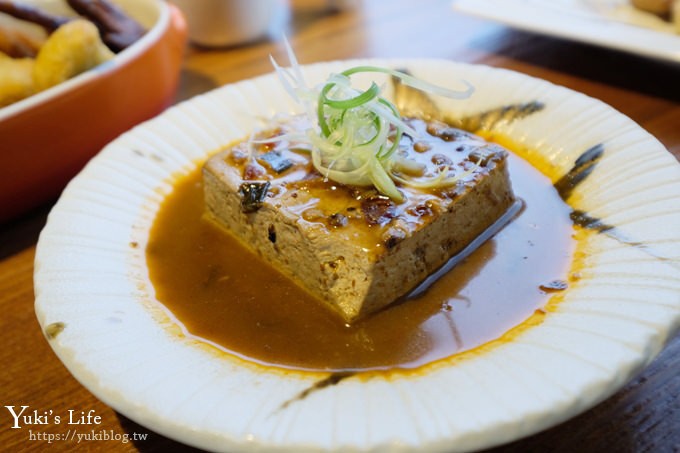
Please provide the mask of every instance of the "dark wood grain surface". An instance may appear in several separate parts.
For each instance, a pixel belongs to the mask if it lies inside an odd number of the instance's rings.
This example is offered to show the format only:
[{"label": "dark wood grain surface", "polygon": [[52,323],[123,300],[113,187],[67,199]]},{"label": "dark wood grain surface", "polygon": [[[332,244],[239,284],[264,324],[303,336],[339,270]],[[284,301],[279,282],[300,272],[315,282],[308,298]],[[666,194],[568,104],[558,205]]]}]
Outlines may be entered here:
[{"label": "dark wood grain surface", "polygon": [[[676,158],[680,158],[680,66],[600,48],[523,32],[454,13],[449,0],[364,0],[356,11],[334,12],[326,8],[322,0],[292,0],[291,15],[284,27],[302,63],[359,57],[431,57],[484,64],[511,69],[577,90],[607,103],[628,116],[658,138]],[[97,430],[106,430],[110,435],[138,437],[137,441],[103,440],[76,442],[48,440],[49,435],[65,435],[65,427],[52,424],[14,429],[8,409],[0,407],[0,451],[192,451],[125,418],[95,398],[72,377],[51,350],[39,328],[33,309],[33,262],[38,235],[50,210],[49,204],[0,227],[0,406],[30,406],[30,410],[62,414],[94,411],[102,420]],[[680,336],[674,337],[658,358],[640,375],[603,403],[563,424],[523,440],[492,450],[496,452],[680,452]],[[273,39],[244,46],[219,50],[188,47],[177,101],[182,100],[224,84],[271,71],[267,55],[283,56],[282,46]]]}]

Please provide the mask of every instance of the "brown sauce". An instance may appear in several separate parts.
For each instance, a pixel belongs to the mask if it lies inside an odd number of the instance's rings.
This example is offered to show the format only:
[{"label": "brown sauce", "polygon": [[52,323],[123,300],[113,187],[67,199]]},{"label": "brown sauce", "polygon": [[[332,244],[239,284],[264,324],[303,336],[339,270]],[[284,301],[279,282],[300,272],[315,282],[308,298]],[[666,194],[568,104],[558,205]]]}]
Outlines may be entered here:
[{"label": "brown sauce", "polygon": [[203,197],[200,169],[176,181],[174,191],[163,203],[152,229],[147,250],[147,261],[156,296],[193,335],[239,357],[265,365],[296,369],[333,371],[414,368],[446,358],[496,339],[522,323],[543,307],[555,293],[551,288],[557,281],[567,281],[575,246],[569,208],[562,200],[549,179],[524,160],[511,153],[509,167],[515,194],[525,202],[525,208],[512,222],[439,280],[423,295],[391,307],[351,326],[345,325],[338,317],[210,222],[203,219]]}]

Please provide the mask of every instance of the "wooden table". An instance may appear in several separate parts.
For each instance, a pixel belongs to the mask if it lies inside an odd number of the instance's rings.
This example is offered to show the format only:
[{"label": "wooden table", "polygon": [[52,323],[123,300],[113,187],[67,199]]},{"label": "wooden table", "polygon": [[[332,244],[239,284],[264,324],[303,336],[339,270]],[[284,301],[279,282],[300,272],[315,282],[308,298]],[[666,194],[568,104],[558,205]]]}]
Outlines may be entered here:
[{"label": "wooden table", "polygon": [[[332,12],[324,7],[323,1],[292,1],[291,16],[284,27],[302,63],[357,57],[434,57],[484,64],[511,69],[560,84],[602,100],[630,117],[658,138],[676,157],[680,158],[680,66],[645,59],[617,52],[522,32],[454,13],[450,0],[392,1],[366,0],[356,11]],[[187,448],[131,422],[96,399],[70,375],[48,346],[34,317],[32,275],[36,241],[51,206],[47,205],[0,228],[0,330],[1,340],[0,405],[29,406],[41,413],[51,410],[55,414],[93,410],[102,420],[100,427],[115,434],[147,434],[146,440],[124,443],[112,440],[92,441],[77,445],[70,443],[48,443],[45,436],[65,431],[58,425],[36,426],[32,433],[27,429],[10,429],[12,420],[8,411],[0,407],[0,451],[166,451]],[[622,390],[595,408],[557,427],[493,451],[504,452],[551,451],[578,452],[661,452],[680,451],[680,336],[676,336],[651,366]],[[268,54],[283,56],[282,47],[270,40],[246,46],[222,50],[188,49],[177,100],[182,100],[217,86],[271,71]],[[36,433],[43,433],[43,440],[35,438]]]}]

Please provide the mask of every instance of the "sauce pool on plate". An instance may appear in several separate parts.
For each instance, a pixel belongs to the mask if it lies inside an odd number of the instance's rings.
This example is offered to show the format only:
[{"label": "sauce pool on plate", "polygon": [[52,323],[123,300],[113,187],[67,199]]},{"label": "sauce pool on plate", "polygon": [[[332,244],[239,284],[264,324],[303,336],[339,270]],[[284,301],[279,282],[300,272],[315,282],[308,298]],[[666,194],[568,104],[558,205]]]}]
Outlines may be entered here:
[{"label": "sauce pool on plate", "polygon": [[229,353],[259,364],[291,369],[322,371],[360,371],[416,368],[474,348],[500,337],[506,332],[522,323],[547,304],[554,291],[562,291],[571,267],[575,245],[573,225],[569,216],[571,209],[560,197],[548,178],[523,159],[510,152],[509,166],[514,192],[525,203],[522,211],[498,233],[438,280],[424,294],[403,301],[350,326],[312,297],[211,222],[203,218],[203,192],[200,168],[176,181],[172,192],[163,203],[152,228],[146,252],[150,276],[158,300],[167,307],[191,335],[208,342]]}]

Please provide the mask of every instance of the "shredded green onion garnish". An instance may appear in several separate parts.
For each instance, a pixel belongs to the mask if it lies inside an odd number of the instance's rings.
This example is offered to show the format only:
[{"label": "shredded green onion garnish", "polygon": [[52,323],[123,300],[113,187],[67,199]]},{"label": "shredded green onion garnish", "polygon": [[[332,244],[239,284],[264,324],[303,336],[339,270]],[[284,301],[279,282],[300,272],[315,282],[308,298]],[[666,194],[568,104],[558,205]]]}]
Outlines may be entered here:
[{"label": "shredded green onion garnish", "polygon": [[470,170],[454,177],[448,176],[448,168],[441,170],[439,174],[427,179],[414,179],[399,173],[397,167],[408,167],[408,163],[394,161],[403,133],[416,137],[416,131],[403,121],[396,106],[381,96],[381,88],[374,82],[364,91],[354,88],[351,83],[351,76],[360,73],[380,73],[399,78],[404,84],[429,93],[455,99],[467,99],[475,89],[466,81],[467,88],[462,91],[456,91],[431,84],[399,71],[375,66],[358,66],[330,76],[326,82],[316,89],[308,88],[289,42],[285,41],[291,68],[283,68],[271,57],[272,63],[284,87],[302,107],[314,126],[307,131],[306,138],[311,146],[311,156],[314,167],[327,178],[342,184],[361,186],[373,186],[380,192],[398,202],[404,200],[395,183],[421,188],[431,188],[451,185],[469,174]]}]

